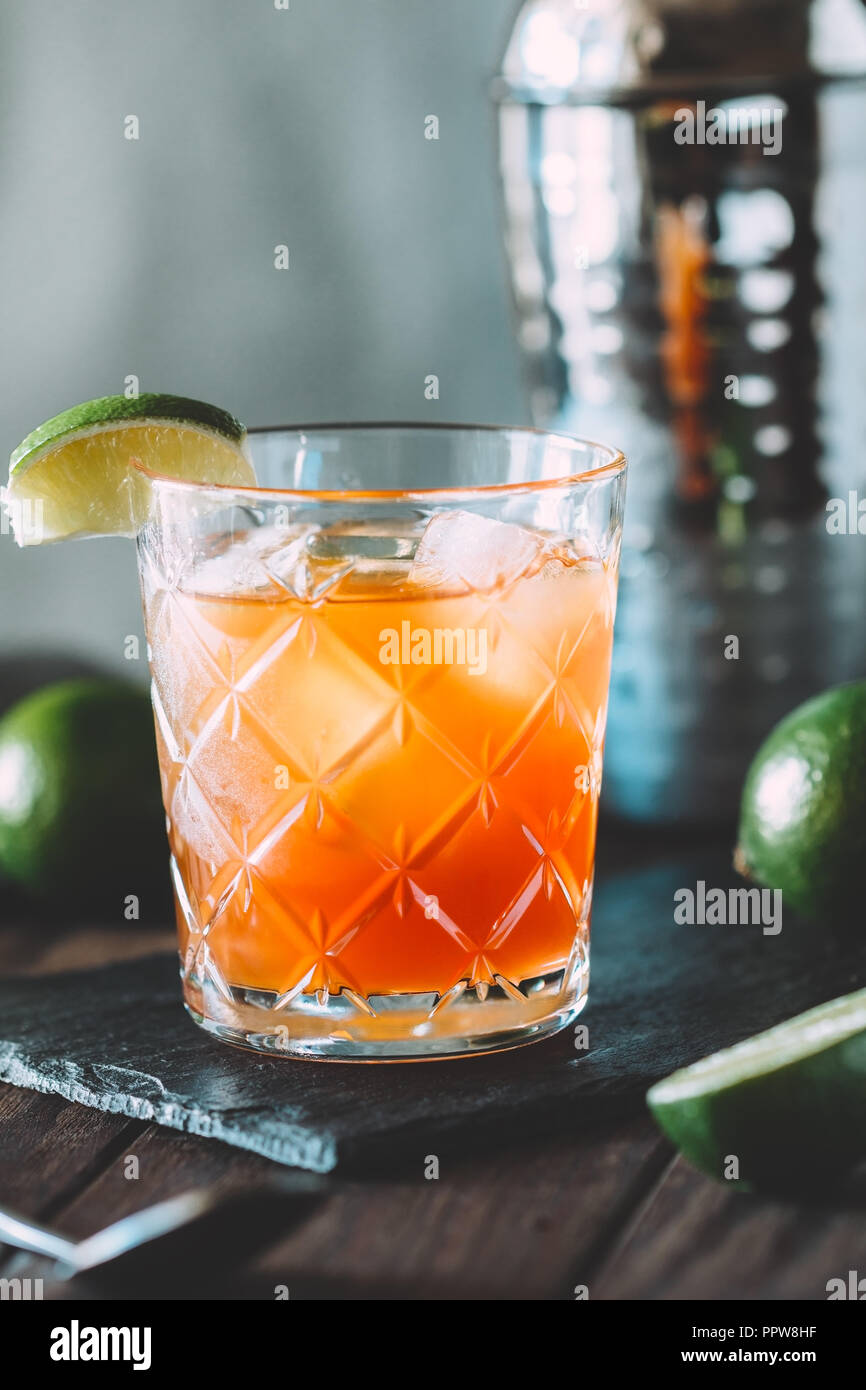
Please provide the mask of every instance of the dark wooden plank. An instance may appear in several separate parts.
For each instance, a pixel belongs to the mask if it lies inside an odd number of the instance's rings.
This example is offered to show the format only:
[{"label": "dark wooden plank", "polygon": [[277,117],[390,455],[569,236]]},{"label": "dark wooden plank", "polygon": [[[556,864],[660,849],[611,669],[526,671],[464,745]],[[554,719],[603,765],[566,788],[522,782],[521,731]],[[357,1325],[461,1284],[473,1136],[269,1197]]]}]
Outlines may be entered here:
[{"label": "dark wooden plank", "polygon": [[[269,1160],[240,1151],[236,1152],[209,1141],[148,1125],[130,1138],[130,1142],[94,1175],[92,1181],[65,1206],[60,1221],[65,1233],[79,1240],[104,1225],[128,1215],[153,1202],[163,1200],[194,1188],[205,1188],[227,1194],[255,1186],[263,1186],[285,1177],[284,1171]],[[132,1167],[126,1160],[137,1159],[138,1178],[129,1176]]]},{"label": "dark wooden plank", "polygon": [[[87,1110],[59,1096],[26,1091],[0,1083],[0,1202],[49,1223],[102,1168],[121,1152],[127,1140],[139,1135],[146,1126],[125,1116]],[[43,920],[34,919],[18,924],[5,924],[0,931],[0,969],[4,975],[30,975],[144,956],[171,939],[167,932],[119,931],[115,928],[85,927],[71,930],[55,927]],[[13,1254],[7,1247],[0,1246],[0,1265]]]},{"label": "dark wooden plank", "polygon": [[592,1299],[707,1300],[743,1299],[824,1300],[828,1279],[846,1276],[852,1268],[866,1273],[866,1210],[840,1205],[837,1194],[828,1194],[833,1204],[825,1206],[772,1201],[738,1192],[704,1177],[679,1158],[669,1168],[591,1283]]},{"label": "dark wooden plank", "polygon": [[141,1131],[142,1125],[127,1118],[84,1109],[57,1096],[36,1094],[0,1084],[0,1201],[44,1219],[67,1204],[74,1196],[126,1142]]},{"label": "dark wooden plank", "polygon": [[668,1149],[644,1119],[612,1125],[606,1137],[590,1132],[583,1138],[558,1138],[525,1149],[515,1145],[462,1163],[445,1160],[437,1180],[424,1177],[429,1156],[419,1151],[412,1174],[388,1183],[341,1181],[333,1198],[287,1240],[276,1245],[248,1273],[244,1286],[249,1296],[273,1297],[277,1285],[287,1285],[291,1298],[572,1299],[577,1268],[592,1268],[667,1160]]},{"label": "dark wooden plank", "polygon": [[[330,1179],[334,1192],[309,1214],[302,1212],[285,1237],[275,1228],[273,1245],[245,1268],[234,1271],[221,1296],[273,1298],[276,1286],[288,1286],[291,1298],[566,1299],[574,1298],[575,1268],[594,1267],[667,1161],[668,1150],[647,1121],[617,1125],[607,1139],[588,1133],[583,1140],[559,1139],[531,1149],[518,1148],[462,1163],[445,1160],[437,1180],[424,1177],[429,1156],[419,1152],[415,1173],[396,1181]],[[126,1180],[120,1158],[108,1165],[62,1213],[61,1228],[78,1237],[149,1202],[195,1186],[215,1186],[226,1193],[284,1177],[283,1171],[267,1161],[191,1137],[152,1129],[141,1134],[128,1150],[140,1157],[140,1179]],[[44,1266],[28,1261],[15,1267],[19,1275],[45,1274]],[[199,1296],[193,1284],[187,1296]]]},{"label": "dark wooden plank", "polygon": [[[142,1124],[123,1117],[83,1109],[57,1096],[37,1094],[0,1084],[0,1203],[35,1219],[49,1223],[143,1129]],[[0,1244],[0,1270],[21,1258],[11,1247]]]},{"label": "dark wooden plank", "polygon": [[[114,1143],[102,1150],[65,1200],[52,1203],[52,1224],[72,1239],[83,1239],[107,1225],[154,1203],[193,1189],[206,1189],[227,1195],[288,1180],[283,1169],[269,1161],[193,1137],[169,1133],[153,1125],[121,1123],[121,1132]],[[100,1298],[105,1292],[100,1285],[78,1280],[68,1283],[53,1282],[53,1268],[48,1261],[9,1250],[4,1272],[22,1278],[43,1278],[46,1298]],[[218,1242],[202,1251],[202,1275],[212,1281],[219,1271],[220,1255]],[[279,1221],[302,1221],[316,1198],[315,1194],[301,1196],[297,1209],[281,1207]],[[229,1297],[238,1272],[228,1264],[218,1286],[221,1296]],[[158,1281],[147,1290],[150,1298],[187,1296],[172,1282],[170,1295],[164,1294]],[[194,1280],[187,1291],[190,1298],[202,1296]],[[123,1288],[112,1288],[111,1297],[124,1297]],[[79,1114],[95,1114],[76,1106],[67,1106]],[[256,1248],[268,1243],[269,1223],[263,1239]],[[273,1232],[278,1236],[280,1228],[276,1219]],[[263,1219],[257,1215],[259,1230]]]},{"label": "dark wooden plank", "polygon": [[44,974],[107,964],[117,961],[139,959],[159,951],[175,949],[176,935],[173,929],[143,930],[124,924],[127,929],[107,926],[86,926],[72,929],[53,927],[44,922],[30,921],[24,923],[5,925],[0,930],[0,972],[3,976]]}]

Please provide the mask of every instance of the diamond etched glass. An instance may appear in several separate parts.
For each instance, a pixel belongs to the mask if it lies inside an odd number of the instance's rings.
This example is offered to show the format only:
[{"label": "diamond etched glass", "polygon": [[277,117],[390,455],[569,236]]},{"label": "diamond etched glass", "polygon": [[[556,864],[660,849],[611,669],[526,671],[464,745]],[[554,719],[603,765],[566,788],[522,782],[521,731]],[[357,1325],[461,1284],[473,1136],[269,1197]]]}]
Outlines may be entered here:
[{"label": "diamond etched glass", "polygon": [[539,431],[423,426],[325,427],[252,433],[258,487],[239,490],[150,477],[153,504],[138,541],[160,766],[170,842],[185,1001],[194,1020],[220,1038],[270,1052],[333,1059],[396,1060],[483,1052],[541,1038],[573,1020],[586,1000],[594,853],[626,465],[615,450]]}]

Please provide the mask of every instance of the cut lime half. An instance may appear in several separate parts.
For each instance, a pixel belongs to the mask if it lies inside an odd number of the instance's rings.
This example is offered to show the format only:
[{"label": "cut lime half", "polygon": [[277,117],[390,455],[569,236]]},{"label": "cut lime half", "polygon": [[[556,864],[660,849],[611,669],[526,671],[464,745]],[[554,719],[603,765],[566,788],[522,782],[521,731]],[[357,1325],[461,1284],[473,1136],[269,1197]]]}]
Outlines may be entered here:
[{"label": "cut lime half", "polygon": [[79,404],[45,422],[25,438],[11,456],[9,482],[3,494],[17,542],[23,546],[72,537],[103,535],[133,535],[147,514],[150,487],[135,462],[151,472],[200,483],[255,486],[255,476],[249,455],[245,429],[231,414],[215,406],[178,396],[150,393],[133,398],[110,396]]},{"label": "cut lime half", "polygon": [[671,1075],[650,1088],[646,1101],[662,1129],[693,1164],[714,1178],[738,1181],[741,1186],[786,1189],[810,1186],[822,1177],[845,1172],[866,1157],[866,989],[824,1004]]}]

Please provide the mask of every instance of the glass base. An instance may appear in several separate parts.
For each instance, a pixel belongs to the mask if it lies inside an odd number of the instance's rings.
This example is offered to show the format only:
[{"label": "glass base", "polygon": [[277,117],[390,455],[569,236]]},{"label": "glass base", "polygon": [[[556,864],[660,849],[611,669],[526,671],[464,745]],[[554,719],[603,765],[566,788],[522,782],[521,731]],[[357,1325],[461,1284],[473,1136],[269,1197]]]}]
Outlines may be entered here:
[{"label": "glass base", "polygon": [[261,991],[216,985],[200,978],[187,978],[184,983],[185,1004],[191,1017],[204,1030],[223,1041],[275,1056],[341,1061],[407,1061],[471,1056],[512,1048],[553,1035],[574,1020],[586,1004],[589,972],[588,953],[582,949],[570,968],[524,981],[518,987],[509,982],[491,986],[459,984],[442,998],[434,994],[408,994],[349,998],[344,995],[298,994],[290,1003],[274,1008],[277,996]]}]

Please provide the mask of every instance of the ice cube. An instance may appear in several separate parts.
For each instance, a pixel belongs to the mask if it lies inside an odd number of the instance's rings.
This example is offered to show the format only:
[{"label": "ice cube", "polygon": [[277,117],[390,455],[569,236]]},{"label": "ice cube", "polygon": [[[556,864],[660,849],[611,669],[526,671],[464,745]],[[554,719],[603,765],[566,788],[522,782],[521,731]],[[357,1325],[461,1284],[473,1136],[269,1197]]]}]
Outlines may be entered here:
[{"label": "ice cube", "polygon": [[315,602],[328,595],[334,595],[360,597],[363,591],[396,585],[405,580],[416,543],[411,520],[382,520],[371,522],[360,520],[311,530],[301,543],[270,561],[269,568],[298,597]]},{"label": "ice cube", "polygon": [[522,576],[536,571],[550,554],[550,547],[543,537],[516,524],[503,522],[462,510],[454,510],[433,515],[417,545],[409,581],[423,586],[436,585],[484,592],[504,587]]},{"label": "ice cube", "polygon": [[291,581],[297,566],[305,554],[309,536],[317,530],[313,525],[275,526],[256,527],[238,536],[228,534],[213,541],[204,553],[194,555],[186,568],[181,585],[184,590],[205,597],[278,597],[291,587]]}]

